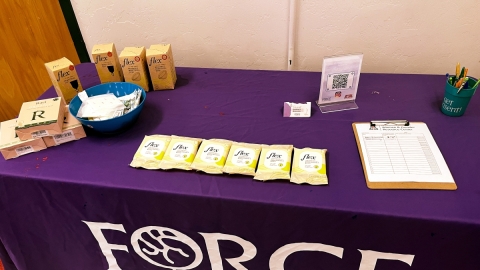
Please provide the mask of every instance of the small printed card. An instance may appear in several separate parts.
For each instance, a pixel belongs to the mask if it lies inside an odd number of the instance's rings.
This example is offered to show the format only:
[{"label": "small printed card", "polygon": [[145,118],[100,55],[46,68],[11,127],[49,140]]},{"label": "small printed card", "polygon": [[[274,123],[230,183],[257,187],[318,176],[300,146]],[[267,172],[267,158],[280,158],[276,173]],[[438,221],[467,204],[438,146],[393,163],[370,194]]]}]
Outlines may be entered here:
[{"label": "small printed card", "polygon": [[284,112],[283,116],[286,117],[310,117],[311,115],[311,102],[301,103],[284,102]]}]

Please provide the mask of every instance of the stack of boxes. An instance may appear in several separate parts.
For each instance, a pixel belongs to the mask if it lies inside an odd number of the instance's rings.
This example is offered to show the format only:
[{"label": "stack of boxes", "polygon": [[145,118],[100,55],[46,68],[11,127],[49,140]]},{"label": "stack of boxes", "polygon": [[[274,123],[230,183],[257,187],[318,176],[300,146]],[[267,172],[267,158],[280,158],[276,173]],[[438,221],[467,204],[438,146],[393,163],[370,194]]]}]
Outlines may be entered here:
[{"label": "stack of boxes", "polygon": [[55,98],[47,99],[23,103],[18,118],[10,120],[0,123],[0,152],[6,160],[18,157],[28,153],[40,151],[49,147],[59,145],[73,140],[77,140],[86,137],[86,135],[80,122],[70,115],[67,107],[60,96]]},{"label": "stack of boxes", "polygon": [[115,46],[112,42],[107,44],[98,44],[93,47],[92,52],[92,58],[102,83],[111,82],[121,82],[123,81],[133,83],[138,85],[147,91],[154,90],[159,90],[174,89],[177,78],[174,63],[172,49],[170,44],[158,44],[152,45],[147,50],[144,46],[138,47],[125,47],[117,57]]}]

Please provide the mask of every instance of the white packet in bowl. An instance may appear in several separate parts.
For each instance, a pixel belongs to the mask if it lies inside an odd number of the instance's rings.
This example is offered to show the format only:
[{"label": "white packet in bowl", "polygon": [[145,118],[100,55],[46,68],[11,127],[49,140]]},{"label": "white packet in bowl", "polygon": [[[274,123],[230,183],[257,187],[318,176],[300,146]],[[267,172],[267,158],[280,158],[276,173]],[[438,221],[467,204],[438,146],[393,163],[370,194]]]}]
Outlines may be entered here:
[{"label": "white packet in bowl", "polygon": [[103,120],[115,117],[122,115],[125,109],[125,105],[112,93],[105,94],[89,97],[82,103],[77,114],[77,117],[84,118],[99,118]]},{"label": "white packet in bowl", "polygon": [[131,111],[133,110],[139,105],[141,96],[141,91],[142,90],[138,89],[133,92],[132,93],[118,98],[125,106],[124,114],[126,114]]}]

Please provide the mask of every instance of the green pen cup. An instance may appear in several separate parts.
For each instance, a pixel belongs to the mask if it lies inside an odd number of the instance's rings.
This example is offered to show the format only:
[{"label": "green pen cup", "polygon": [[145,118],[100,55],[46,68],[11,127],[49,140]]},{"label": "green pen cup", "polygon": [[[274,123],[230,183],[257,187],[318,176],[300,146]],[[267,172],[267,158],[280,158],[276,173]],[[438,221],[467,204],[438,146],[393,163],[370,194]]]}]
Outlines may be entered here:
[{"label": "green pen cup", "polygon": [[449,83],[449,77],[446,81],[445,92],[441,108],[442,113],[448,116],[457,117],[462,116],[465,112],[468,105],[472,97],[475,93],[478,86],[474,88],[473,87],[477,81],[477,79],[468,76],[469,79],[460,92],[457,91],[460,89],[455,87]]}]

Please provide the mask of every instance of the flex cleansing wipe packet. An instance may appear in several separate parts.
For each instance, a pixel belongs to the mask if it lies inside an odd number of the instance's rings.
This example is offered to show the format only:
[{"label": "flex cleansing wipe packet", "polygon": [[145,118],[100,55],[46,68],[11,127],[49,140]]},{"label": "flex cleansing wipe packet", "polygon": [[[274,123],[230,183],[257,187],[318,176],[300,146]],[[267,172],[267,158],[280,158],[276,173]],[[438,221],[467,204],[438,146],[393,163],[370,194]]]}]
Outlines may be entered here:
[{"label": "flex cleansing wipe packet", "polygon": [[136,152],[132,161],[130,164],[131,167],[139,168],[139,167],[147,169],[160,169],[160,163],[164,156],[166,150],[171,140],[171,136],[159,135],[152,135],[150,136],[145,136],[141,144]]},{"label": "flex cleansing wipe packet", "polygon": [[318,149],[306,148],[300,149],[294,148],[294,153],[293,164],[292,169],[291,182],[299,184],[306,183],[313,185],[323,185],[328,184],[328,179],[326,173],[326,161],[325,157],[327,150],[325,149]]},{"label": "flex cleansing wipe packet", "polygon": [[208,140],[203,141],[190,168],[212,174],[223,174],[222,170],[225,164],[226,159],[232,145],[232,141],[220,139],[212,139]]},{"label": "flex cleansing wipe packet", "polygon": [[262,147],[267,145],[254,144],[242,143],[236,143],[234,142],[231,147],[224,167],[223,168],[223,173],[248,175],[255,176],[255,172]]},{"label": "flex cleansing wipe packet", "polygon": [[268,180],[283,179],[290,180],[291,159],[292,155],[293,145],[271,145],[263,147],[261,152],[260,159],[257,170],[253,179],[265,181]]},{"label": "flex cleansing wipe packet", "polygon": [[176,136],[172,135],[172,139],[160,164],[160,168],[165,170],[169,169],[173,169],[192,170],[190,167],[194,159],[197,152],[199,146],[203,139],[196,138],[184,137]]}]

